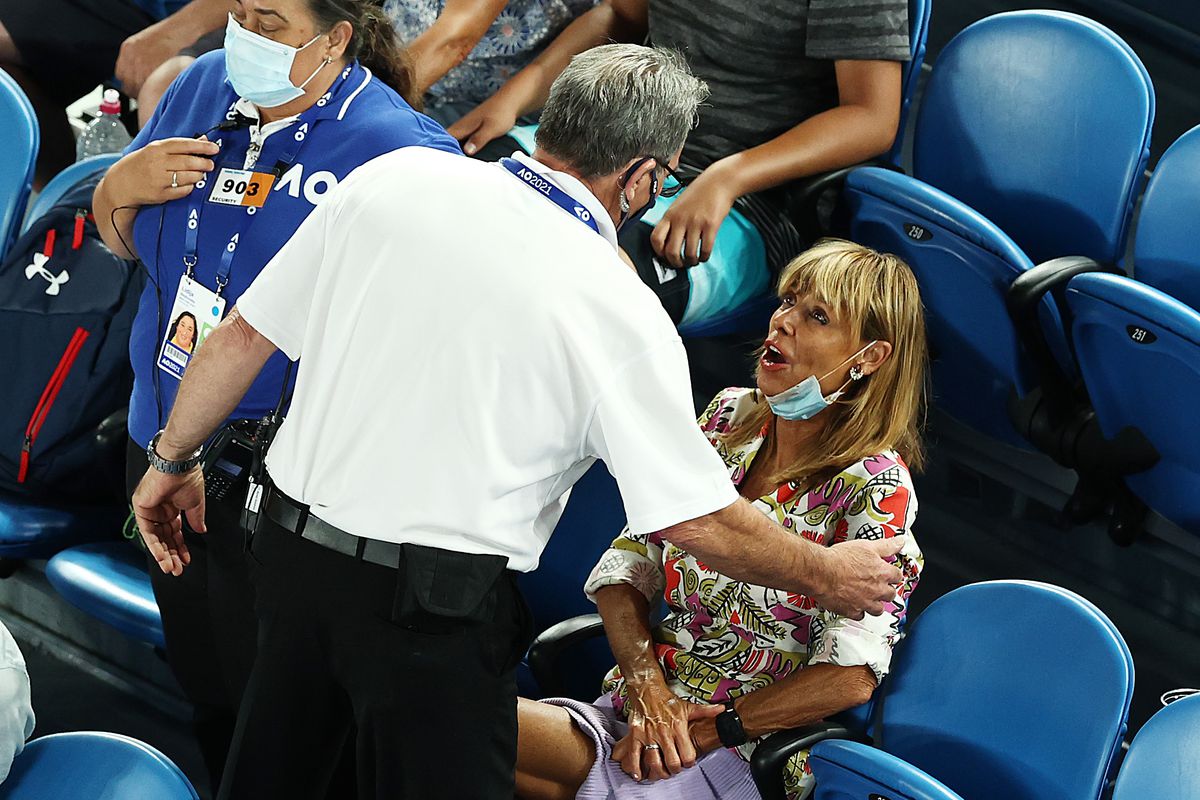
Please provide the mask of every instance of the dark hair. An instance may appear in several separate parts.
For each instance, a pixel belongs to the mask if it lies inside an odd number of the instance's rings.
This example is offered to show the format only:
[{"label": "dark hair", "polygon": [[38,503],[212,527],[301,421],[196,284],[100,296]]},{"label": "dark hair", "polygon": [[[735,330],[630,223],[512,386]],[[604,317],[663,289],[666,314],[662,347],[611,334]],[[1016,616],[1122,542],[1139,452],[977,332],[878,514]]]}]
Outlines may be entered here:
[{"label": "dark hair", "polygon": [[356,58],[373,72],[381,81],[395,90],[415,109],[422,110],[422,101],[415,93],[413,65],[392,24],[378,0],[306,0],[321,30],[328,30],[341,21],[349,22],[354,30],[346,51],[347,59]]},{"label": "dark hair", "polygon": [[194,351],[199,333],[197,321],[194,315],[185,311],[180,314],[172,323],[167,335],[167,341],[172,341],[175,337],[179,323],[185,317],[191,318],[193,325],[193,336],[190,351]]}]

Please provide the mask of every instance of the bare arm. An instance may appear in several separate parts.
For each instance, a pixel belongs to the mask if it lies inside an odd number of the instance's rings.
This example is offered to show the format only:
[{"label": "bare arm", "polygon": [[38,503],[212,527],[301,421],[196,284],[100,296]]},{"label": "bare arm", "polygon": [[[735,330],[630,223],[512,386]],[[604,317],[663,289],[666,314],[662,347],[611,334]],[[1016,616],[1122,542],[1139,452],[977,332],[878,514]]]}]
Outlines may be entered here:
[{"label": "bare arm", "polygon": [[423,94],[451,70],[463,61],[484,35],[506,4],[507,0],[447,0],[443,10],[433,25],[407,46],[416,68],[416,89],[418,94]]},{"label": "bare arm", "polygon": [[[188,365],[166,428],[156,448],[159,455],[169,460],[180,460],[190,456],[234,409],[267,360],[276,348],[242,318],[235,307],[230,314],[209,336]],[[143,541],[163,572],[179,576],[191,559],[183,534],[181,513],[185,513],[193,530],[204,533],[204,479],[197,467],[186,473],[171,475],[149,468],[133,494],[132,506]]]},{"label": "bare arm", "polygon": [[172,460],[184,458],[200,447],[226,418],[233,412],[267,360],[276,350],[275,346],[242,318],[236,307],[209,335],[190,362],[185,373],[166,427],[158,446],[158,453],[163,457]]},{"label": "bare arm", "polygon": [[494,95],[449,128],[449,132],[464,144],[464,151],[469,155],[509,130],[520,116],[540,108],[545,101],[551,85],[574,55],[608,42],[641,42],[648,33],[648,13],[647,0],[603,0],[599,4],[572,22],[536,59],[515,75]]},{"label": "bare arm", "polygon": [[840,105],[813,116],[764,144],[733,154],[712,164],[690,184],[687,190],[672,206],[652,234],[652,243],[657,253],[677,268],[694,266],[710,257],[717,230],[737,197],[777,186],[796,179],[859,163],[886,151],[894,139],[898,125],[901,96],[901,65],[897,62],[845,60],[835,62]]},{"label": "bare arm", "polygon": [[[626,683],[629,733],[613,746],[612,757],[636,780],[655,780],[664,779],[694,765],[697,753],[689,731],[689,725],[720,712],[721,706],[702,706],[682,700],[671,691],[656,656],[649,621],[649,604],[640,591],[629,584],[606,585],[596,591],[595,597],[609,643]],[[643,747],[648,743],[659,744],[659,749]]]},{"label": "bare arm", "polygon": [[[875,675],[868,666],[846,667],[821,663],[809,666],[783,679],[739,698],[734,705],[748,737],[754,738],[774,732],[812,723],[844,710],[860,705],[869,699],[876,686]],[[721,746],[713,719],[699,719],[690,723],[692,737],[700,753],[707,753]]]},{"label": "bare arm", "polygon": [[826,548],[785,530],[740,498],[732,504],[714,513],[675,525],[662,531],[663,537],[691,553],[714,569],[738,580],[810,596],[832,611],[854,619],[862,619],[864,611],[877,616],[884,610],[884,603],[893,599],[901,577],[900,570],[882,560],[895,556],[904,545],[904,536],[875,541],[857,540]]},{"label": "bare arm", "polygon": [[224,25],[229,12],[233,10],[233,0],[193,0],[173,14],[127,38],[121,45],[115,69],[115,74],[127,95],[136,96],[147,77],[162,63],[196,41],[201,36]]}]

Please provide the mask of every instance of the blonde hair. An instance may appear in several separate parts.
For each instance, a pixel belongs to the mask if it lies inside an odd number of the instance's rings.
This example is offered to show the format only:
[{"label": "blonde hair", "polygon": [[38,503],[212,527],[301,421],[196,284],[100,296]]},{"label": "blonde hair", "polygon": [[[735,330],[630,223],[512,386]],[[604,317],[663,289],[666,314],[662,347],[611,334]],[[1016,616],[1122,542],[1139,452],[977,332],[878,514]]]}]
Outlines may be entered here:
[{"label": "blonde hair", "polygon": [[[896,450],[913,470],[922,469],[926,459],[921,435],[925,422],[928,362],[924,318],[917,282],[909,267],[899,258],[841,239],[823,239],[789,263],[781,273],[777,294],[812,295],[836,310],[837,316],[848,321],[855,340],[890,342],[893,352],[869,377],[850,386],[848,393],[823,412],[833,417],[813,444],[809,454],[769,478],[775,486],[793,481],[806,490],[819,485],[855,462],[887,450]],[[754,438],[773,418],[769,405],[758,392],[759,405],[750,416],[722,437],[729,445],[740,446]]]}]

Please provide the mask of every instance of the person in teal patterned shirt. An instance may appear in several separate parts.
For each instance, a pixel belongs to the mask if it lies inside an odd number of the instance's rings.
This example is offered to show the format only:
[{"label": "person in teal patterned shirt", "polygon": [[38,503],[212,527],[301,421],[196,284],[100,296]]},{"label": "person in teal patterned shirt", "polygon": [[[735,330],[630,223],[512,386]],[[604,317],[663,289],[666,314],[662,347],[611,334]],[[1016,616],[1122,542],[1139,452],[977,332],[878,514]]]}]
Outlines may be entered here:
[{"label": "person in teal patterned shirt", "polygon": [[[740,494],[785,528],[827,547],[847,540],[907,537],[897,561],[904,578],[883,614],[856,621],[824,609],[812,598],[733,580],[656,535],[620,534],[594,567],[584,590],[597,604],[618,663],[605,678],[602,695],[593,705],[560,698],[519,703],[518,795],[528,798],[758,798],[747,762],[757,743],[768,733],[809,723],[865,702],[887,673],[924,560],[911,530],[918,507],[909,471],[924,464],[920,432],[925,406],[926,343],[921,303],[915,279],[903,261],[848,242],[826,239],[798,257],[782,271],[779,304],[760,354],[755,388],[727,388],[712,401],[698,423],[724,460]],[[784,781],[793,800],[812,792],[805,751],[790,760]],[[664,620],[651,626],[651,608],[661,598],[668,608]]]}]

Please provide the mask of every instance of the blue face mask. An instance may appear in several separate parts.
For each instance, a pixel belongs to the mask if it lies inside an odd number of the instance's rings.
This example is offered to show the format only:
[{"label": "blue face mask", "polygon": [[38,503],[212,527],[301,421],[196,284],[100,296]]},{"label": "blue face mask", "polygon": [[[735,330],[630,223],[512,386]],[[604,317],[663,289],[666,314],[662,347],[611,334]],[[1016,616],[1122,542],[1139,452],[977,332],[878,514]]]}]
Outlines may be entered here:
[{"label": "blue face mask", "polygon": [[624,188],[632,174],[648,159],[644,159],[630,168],[623,183],[620,198],[620,204],[621,216],[616,225],[617,232],[622,230],[624,226],[634,224],[639,220],[655,206],[659,193],[659,183],[657,175],[657,167],[650,172],[651,186],[650,200],[635,212],[630,213],[630,205],[624,193]]},{"label": "blue face mask", "polygon": [[821,393],[820,380],[836,371],[844,364],[856,358],[877,342],[873,341],[819,378],[813,374],[794,386],[775,395],[765,396],[775,416],[789,420],[808,420],[840,398],[851,383],[860,379],[864,376],[858,364],[851,368],[849,378],[839,389],[827,396]]},{"label": "blue face mask", "polygon": [[275,41],[245,29],[229,14],[224,44],[227,74],[234,89],[239,95],[260,108],[273,108],[290,102],[304,95],[303,89],[332,59],[327,59],[298,87],[291,82],[290,73],[296,54],[325,34],[320,34],[298,49]]}]

